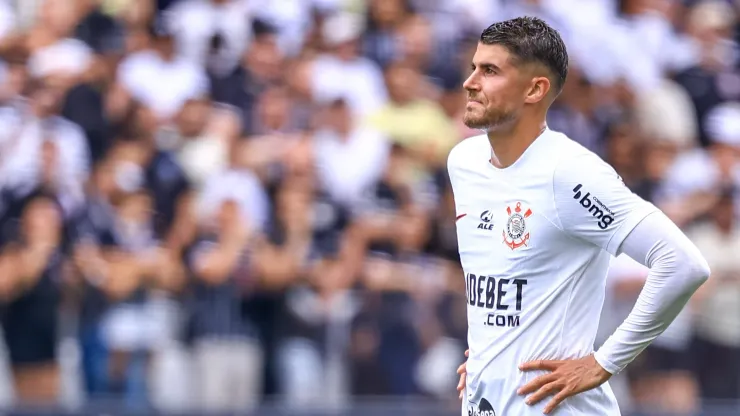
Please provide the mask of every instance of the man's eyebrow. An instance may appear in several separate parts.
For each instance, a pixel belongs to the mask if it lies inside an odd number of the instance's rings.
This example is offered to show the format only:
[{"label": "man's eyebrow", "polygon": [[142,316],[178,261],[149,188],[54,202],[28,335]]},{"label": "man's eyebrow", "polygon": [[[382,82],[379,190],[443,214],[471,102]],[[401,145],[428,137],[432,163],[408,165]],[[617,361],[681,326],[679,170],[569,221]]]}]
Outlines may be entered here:
[{"label": "man's eyebrow", "polygon": [[471,62],[471,69],[475,70],[476,68],[480,68],[485,70],[488,69],[492,69],[495,71],[500,71],[501,69],[500,67],[495,64],[488,62],[481,62],[476,65],[474,62]]}]

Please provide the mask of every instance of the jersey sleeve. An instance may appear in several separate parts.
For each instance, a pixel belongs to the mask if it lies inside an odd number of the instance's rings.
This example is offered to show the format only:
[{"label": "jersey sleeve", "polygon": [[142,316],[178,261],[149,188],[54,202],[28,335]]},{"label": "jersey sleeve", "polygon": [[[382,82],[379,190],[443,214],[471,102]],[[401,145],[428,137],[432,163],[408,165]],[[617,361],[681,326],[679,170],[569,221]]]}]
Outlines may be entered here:
[{"label": "jersey sleeve", "polygon": [[594,358],[604,369],[613,374],[619,373],[631,362],[652,342],[665,331],[684,308],[691,297],[708,278],[711,272],[706,261],[697,248],[669,218],[662,213],[653,213],[640,222],[627,236],[620,249],[626,256],[633,259],[649,269],[645,285],[628,317],[595,353]]},{"label": "jersey sleeve", "polygon": [[634,227],[648,215],[657,210],[655,206],[633,193],[625,184],[613,168],[595,155],[590,152],[563,159],[556,168],[553,177],[553,196],[558,219],[563,230],[573,237],[587,241],[607,251],[612,255],[616,255],[621,244]]}]

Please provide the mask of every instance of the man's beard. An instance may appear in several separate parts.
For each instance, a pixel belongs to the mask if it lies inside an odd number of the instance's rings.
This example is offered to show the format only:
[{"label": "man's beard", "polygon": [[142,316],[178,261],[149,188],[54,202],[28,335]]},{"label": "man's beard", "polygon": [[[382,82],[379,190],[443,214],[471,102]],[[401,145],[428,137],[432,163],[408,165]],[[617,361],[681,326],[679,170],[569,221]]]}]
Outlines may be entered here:
[{"label": "man's beard", "polygon": [[468,128],[488,131],[509,123],[516,118],[516,113],[509,111],[489,111],[484,112],[482,115],[475,115],[468,111],[466,111],[463,117],[463,122]]}]

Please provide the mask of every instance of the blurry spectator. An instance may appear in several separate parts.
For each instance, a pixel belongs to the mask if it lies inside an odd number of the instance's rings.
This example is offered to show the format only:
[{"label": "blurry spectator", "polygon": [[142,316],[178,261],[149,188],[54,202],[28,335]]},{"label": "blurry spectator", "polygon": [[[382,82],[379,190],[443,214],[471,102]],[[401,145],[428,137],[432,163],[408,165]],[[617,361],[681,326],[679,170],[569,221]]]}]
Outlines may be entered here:
[{"label": "blurry spectator", "polygon": [[365,28],[363,50],[365,55],[383,68],[399,57],[399,51],[398,32],[405,24],[412,11],[410,2],[406,0],[370,0],[368,6]]},{"label": "blurry spectator", "polygon": [[241,123],[234,109],[224,105],[214,103],[206,99],[192,100],[185,103],[175,120],[174,128],[177,130],[167,139],[170,143],[159,143],[160,147],[171,148],[175,154],[187,177],[188,181],[195,189],[199,189],[209,177],[227,168],[229,160],[228,152],[241,132]]},{"label": "blurry spectator", "polygon": [[361,21],[358,16],[346,13],[339,13],[329,17],[324,23],[322,31],[322,36],[328,52],[318,56],[312,63],[312,95],[320,103],[326,103],[344,98],[355,116],[364,116],[380,108],[387,101],[387,95],[381,71],[375,63],[359,55],[359,42],[363,29]]},{"label": "blurry spectator", "polygon": [[[99,88],[101,79],[94,79],[95,75],[92,75],[69,80],[61,111],[61,115],[81,127],[85,134],[92,161],[100,160],[110,148],[113,134],[111,123],[106,112],[105,96]],[[90,72],[95,72],[91,68]]]},{"label": "blurry spectator", "polygon": [[[653,156],[640,154],[641,144],[652,149],[662,142],[658,140],[643,140],[639,131],[631,119],[624,119],[612,123],[606,130],[604,158],[613,166],[626,185],[636,193],[650,201],[654,201],[653,194],[653,186],[663,179],[663,170],[667,169],[666,163],[660,164],[659,158],[655,157],[655,163],[659,164],[659,174],[644,171],[650,167],[643,168],[644,159],[651,159]],[[640,155],[644,157],[635,157]]]},{"label": "blurry spectator", "polygon": [[156,335],[163,333],[157,322],[148,310],[149,305],[147,293],[148,280],[153,278],[151,272],[155,257],[156,242],[153,238],[151,215],[151,201],[145,193],[138,191],[123,193],[115,205],[112,231],[114,239],[108,258],[113,262],[121,262],[125,264],[121,269],[120,283],[127,282],[116,294],[115,302],[106,312],[102,318],[101,327],[103,341],[110,351],[108,363],[111,392],[118,393],[125,392],[126,398],[139,407],[147,401],[147,390],[145,372],[150,353],[154,345]]},{"label": "blurry spectator", "polygon": [[31,77],[40,78],[55,76],[67,78],[70,77],[79,77],[85,74],[91,67],[93,63],[93,57],[90,49],[83,42],[73,39],[64,39],[57,42],[49,44],[41,44],[34,48],[28,64]]},{"label": "blurry spectator", "polygon": [[[632,125],[622,125],[612,131],[610,138],[614,139],[610,145],[616,156],[616,140],[625,144],[620,151],[620,166],[630,165],[629,169],[617,169],[625,182],[640,195],[653,202],[662,209],[675,221],[682,224],[692,220],[696,214],[694,209],[702,210],[704,205],[685,200],[682,195],[674,195],[666,184],[671,182],[672,167],[684,153],[691,150],[698,145],[698,130],[696,112],[686,91],[674,81],[665,80],[651,92],[638,93],[635,99],[635,106]],[[620,131],[627,134],[621,141],[617,136]],[[634,154],[640,155],[637,159]]]},{"label": "blurry spectator", "polygon": [[231,201],[236,204],[242,216],[242,220],[247,221],[245,225],[252,231],[264,231],[269,220],[270,204],[267,194],[259,178],[250,170],[243,165],[240,153],[241,142],[232,143],[228,168],[210,176],[197,196],[197,214],[200,220],[208,219],[217,213],[221,205],[226,201]]},{"label": "blurry spectator", "polygon": [[92,161],[97,161],[103,157],[111,145],[111,134],[110,127],[104,113],[103,96],[92,86],[88,84],[79,84],[71,89],[66,96],[63,107],[61,111],[62,116],[80,126],[83,130],[87,139],[87,143]]},{"label": "blurry spectator", "polygon": [[461,72],[462,68],[468,69],[467,65],[463,67],[457,65],[457,49],[460,44],[455,37],[445,42],[436,38],[431,22],[420,16],[414,15],[407,19],[399,31],[400,54],[396,58],[405,62],[424,76],[420,85],[421,89],[420,93],[423,97],[435,99],[439,96],[440,91],[444,89],[459,88],[463,80]]},{"label": "blurry spectator", "polygon": [[251,119],[248,122],[250,133],[255,136],[264,136],[285,134],[288,135],[295,135],[305,130],[309,124],[309,120],[296,113],[300,110],[292,98],[290,89],[286,86],[276,84],[265,89],[262,93],[253,110]]},{"label": "blurry spectator", "polygon": [[147,27],[157,15],[157,6],[159,2],[154,0],[104,0],[104,6],[111,14],[116,15],[125,26],[130,30],[141,29],[146,29]]},{"label": "blurry spectator", "polygon": [[634,114],[640,130],[651,140],[657,140],[675,143],[680,149],[686,149],[697,145],[699,132],[696,111],[689,95],[679,84],[670,80],[664,80],[660,85],[650,92],[639,92],[636,96]]},{"label": "blurry spectator", "polygon": [[[286,357],[282,355],[286,344],[294,334],[304,335],[305,331],[300,327],[296,329],[295,317],[284,312],[288,301],[287,294],[301,277],[308,262],[314,245],[311,237],[312,213],[309,187],[303,188],[303,181],[292,181],[290,186],[285,186],[287,182],[273,191],[272,200],[274,208],[265,239],[259,242],[255,257],[255,268],[262,285],[262,304],[261,313],[267,310],[271,312],[271,318],[261,320],[261,326],[265,348],[268,379],[274,384],[273,389],[275,393],[283,395],[290,401],[296,404],[300,402],[300,397],[310,398],[311,390],[319,383],[313,383],[317,378],[312,379],[311,388],[296,382],[301,374],[310,372],[284,368],[291,365],[290,360],[302,361],[300,352]],[[303,363],[304,368],[309,364]]]},{"label": "blurry spectator", "polygon": [[[399,217],[398,230],[399,237],[398,246],[399,250],[395,257],[396,268],[393,279],[406,282],[406,289],[414,303],[413,310],[409,312],[413,317],[409,317],[418,336],[419,350],[414,369],[414,382],[419,390],[440,397],[449,397],[447,391],[454,384],[444,373],[455,369],[455,363],[448,358],[465,350],[459,344],[449,337],[448,329],[443,326],[443,314],[439,309],[442,298],[448,287],[448,269],[445,261],[425,251],[430,235],[430,218],[415,210],[411,210]],[[398,342],[390,339],[386,343]],[[429,367],[435,367],[431,372]]]},{"label": "blurry spectator", "polygon": [[438,0],[409,0],[415,10],[429,20],[431,26],[435,32],[434,39],[444,46],[451,46],[462,38],[477,37],[481,31],[493,21],[503,20],[503,16],[505,0],[495,0],[480,2],[476,0],[456,0],[452,1]]},{"label": "blurry spectator", "polygon": [[730,192],[725,191],[720,197],[717,203],[710,211],[708,220],[689,230],[687,234],[697,246],[710,264],[714,282],[698,292],[694,301],[694,308],[696,312],[696,336],[693,354],[696,364],[696,372],[702,397],[706,399],[726,399],[737,398],[740,390],[740,262],[737,255],[740,251],[740,229],[735,212],[735,200]]},{"label": "blurry spectator", "polygon": [[413,190],[414,181],[413,172],[408,152],[396,144],[391,149],[385,169],[381,177],[367,187],[363,194],[362,203],[356,211],[356,219],[353,227],[360,231],[352,236],[359,239],[358,247],[364,250],[395,256],[401,249],[401,235],[398,231],[403,227],[404,215],[420,209],[416,203]]},{"label": "blurry spectator", "polygon": [[33,195],[23,210],[16,241],[5,247],[0,256],[0,261],[6,264],[2,277],[3,325],[5,340],[9,353],[16,396],[21,404],[55,404],[59,398],[60,386],[60,376],[57,362],[58,316],[61,299],[61,288],[64,283],[65,263],[63,248],[63,217],[59,206],[53,197],[43,194]]},{"label": "blurry spectator", "polygon": [[[189,190],[189,184],[182,169],[170,152],[159,150],[154,142],[154,138],[142,131],[143,137],[134,136],[137,132],[129,133],[122,135],[111,152],[115,157],[111,159],[116,179],[117,186],[122,190],[128,192],[144,188],[148,191],[153,200],[154,216],[152,226],[157,238],[165,241],[172,237],[169,233],[178,231],[172,229],[178,210]],[[145,109],[139,107],[138,111],[146,113]]]},{"label": "blurry spectator", "polygon": [[[366,390],[371,394],[378,393],[405,396],[419,393],[415,378],[414,371],[421,353],[421,344],[415,320],[418,316],[410,292],[413,286],[407,275],[399,275],[401,268],[391,259],[381,255],[372,255],[366,261],[362,280],[368,290],[363,297],[363,308],[360,315],[372,322],[373,332],[359,332],[371,338],[366,340],[370,345],[365,347],[353,346],[360,349],[377,345],[372,353],[374,364],[378,366],[377,372],[383,384],[376,386],[368,386],[360,373],[356,375],[354,388],[359,391]],[[388,390],[378,392],[378,388]],[[356,340],[363,341],[363,337]],[[369,351],[361,355],[366,355]]]},{"label": "blurry spectator", "polygon": [[459,260],[459,254],[457,248],[457,237],[456,228],[454,224],[456,215],[453,196],[449,178],[446,171],[442,170],[436,175],[434,179],[436,183],[438,203],[437,209],[429,212],[432,217],[431,232],[430,238],[426,247],[427,251],[434,254],[444,260],[448,261],[448,266],[455,268]]},{"label": "blurry spectator", "polygon": [[707,127],[707,116],[714,107],[726,100],[740,100],[740,79],[735,71],[738,61],[738,46],[732,39],[732,24],[735,18],[732,8],[725,1],[709,0],[704,0],[696,3],[691,9],[687,18],[687,32],[694,39],[700,58],[696,65],[676,75],[676,79],[687,91],[695,105],[700,129],[700,139],[702,144],[707,145],[711,140]]},{"label": "blurry spectator", "polygon": [[353,323],[350,345],[351,371],[352,376],[351,383],[353,395],[361,397],[390,395],[391,391],[390,382],[385,371],[381,366],[381,362],[378,352],[380,337],[377,325],[372,318],[361,315]]},{"label": "blurry spectator", "polygon": [[11,38],[13,33],[17,28],[18,23],[16,14],[8,0],[0,1],[0,44],[4,44],[10,36]]},{"label": "blurry spectator", "polygon": [[709,113],[709,119],[707,127],[712,141],[706,150],[693,149],[683,153],[676,159],[667,172],[665,183],[667,198],[678,199],[683,201],[682,214],[684,218],[678,219],[679,224],[685,224],[708,211],[716,199],[718,189],[731,188],[740,189],[740,160],[739,156],[740,142],[740,125],[737,121],[740,111],[740,104],[733,102],[719,105]]},{"label": "blurry spectator", "polygon": [[3,116],[7,128],[0,142],[4,148],[0,168],[6,189],[11,192],[15,200],[21,200],[43,183],[58,197],[66,216],[70,216],[84,201],[83,185],[88,176],[89,162],[89,152],[84,135],[78,126],[58,115],[62,103],[63,93],[59,88],[54,88],[37,80],[28,85],[26,92],[30,100],[5,109]]},{"label": "blurry spectator", "polygon": [[289,56],[297,56],[302,52],[302,48],[308,46],[307,39],[311,31],[315,29],[314,24],[317,16],[324,16],[336,12],[339,8],[348,5],[342,0],[284,0],[277,2],[270,0],[253,0],[249,2],[251,12],[260,20],[267,22],[277,29],[278,41],[281,52]]},{"label": "blurry spectator", "polygon": [[36,78],[42,78],[51,76],[67,78],[80,76],[90,69],[93,63],[93,51],[82,41],[72,38],[75,28],[78,23],[78,6],[77,1],[56,0],[47,0],[42,8],[38,21],[31,32],[27,40],[27,45],[30,51],[29,66],[29,73]]},{"label": "blurry spectator", "polygon": [[75,26],[72,35],[76,38],[76,42],[82,41],[87,45],[76,44],[80,51],[87,49],[92,56],[81,58],[69,52],[69,47],[53,53],[47,52],[43,59],[57,66],[53,71],[53,77],[70,77],[69,71],[58,67],[60,62],[66,59],[86,64],[86,68],[82,70],[72,78],[64,81],[67,91],[62,110],[62,115],[82,127],[86,135],[92,160],[96,161],[103,157],[111,144],[110,124],[106,117],[104,102],[104,93],[99,87],[104,82],[108,82],[113,74],[112,67],[116,64],[115,60],[124,52],[125,31],[120,22],[105,14],[99,0],[76,0],[68,3],[74,5],[74,18]]},{"label": "blurry spectator", "polygon": [[22,51],[17,51],[6,56],[3,67],[2,88],[2,93],[1,100],[4,106],[12,106],[15,102],[19,101],[27,85],[29,78],[26,53]]},{"label": "blurry spectator", "polygon": [[576,68],[572,68],[569,72],[567,80],[562,92],[553,105],[552,110],[548,115],[548,125],[553,129],[564,132],[584,146],[598,154],[603,154],[603,148],[604,144],[601,140],[605,131],[607,123],[617,115],[611,113],[610,108],[599,102],[599,94],[602,92],[586,79],[584,75]]},{"label": "blurry spectator", "polygon": [[87,395],[94,399],[111,393],[109,369],[109,349],[103,338],[101,321],[109,306],[120,297],[121,287],[126,287],[131,279],[118,271],[124,269],[126,263],[122,261],[113,262],[111,253],[115,244],[115,214],[112,204],[112,198],[117,190],[116,180],[112,165],[107,159],[97,164],[91,176],[91,183],[89,187],[89,198],[82,214],[77,218],[73,233],[76,245],[74,256],[75,263],[81,275],[78,285],[81,301],[79,330],[82,358],[83,382]]},{"label": "blurry spectator", "polygon": [[151,355],[162,341],[174,337],[174,330],[162,308],[168,308],[167,293],[177,291],[180,285],[178,277],[181,272],[175,263],[173,254],[163,250],[155,228],[154,203],[144,187],[145,178],[134,170],[122,171],[136,166],[130,161],[135,150],[131,142],[120,142],[110,157],[98,165],[87,211],[78,226],[77,264],[85,278],[83,284],[84,296],[82,337],[87,386],[91,394],[124,393],[132,405],[142,406],[147,401],[146,382],[148,363]]},{"label": "blurry spectator", "polygon": [[151,29],[152,48],[128,56],[119,66],[117,80],[129,94],[148,108],[152,110],[159,120],[165,122],[170,121],[177,113],[185,102],[190,99],[202,97],[208,93],[209,85],[208,79],[203,68],[177,54],[172,36],[161,23],[155,23]]},{"label": "blurry spectator", "polygon": [[190,292],[191,303],[188,324],[188,337],[193,344],[199,406],[202,411],[248,410],[257,406],[262,387],[262,352],[257,328],[250,318],[243,315],[242,302],[247,302],[259,283],[255,277],[253,255],[254,245],[259,235],[256,227],[248,224],[249,218],[244,216],[237,201],[226,199],[217,206],[213,216],[207,218],[196,240],[187,252],[187,265],[193,277]]},{"label": "blurry spectator", "polygon": [[342,100],[337,100],[324,108],[321,117],[321,124],[313,138],[314,144],[313,153],[321,186],[337,201],[352,210],[356,209],[363,192],[380,177],[385,167],[389,146],[384,137],[375,131],[357,123],[346,102]]},{"label": "blurry spectator", "polygon": [[[179,55],[203,67],[208,59],[218,59],[223,61],[223,68],[227,71],[237,64],[249,41],[251,17],[247,8],[247,3],[239,0],[184,0],[176,3],[166,11],[169,30],[174,34]],[[211,50],[214,41],[219,43],[216,51]],[[216,56],[208,56],[215,51]]]},{"label": "blurry spectator", "polygon": [[379,111],[372,114],[369,119],[369,125],[382,133],[392,141],[401,145],[418,154],[430,166],[444,166],[446,162],[446,157],[450,150],[458,141],[454,127],[441,108],[436,102],[423,98],[421,93],[423,89],[421,75],[413,68],[404,64],[394,63],[386,71],[386,82],[391,100]]},{"label": "blurry spectator", "polygon": [[79,22],[75,30],[75,37],[84,42],[98,54],[105,55],[122,53],[124,44],[124,29],[121,23],[109,15],[105,13],[100,0],[77,0],[79,12]]},{"label": "blurry spectator", "polygon": [[269,85],[277,83],[282,79],[284,71],[284,55],[279,49],[275,29],[264,22],[257,20],[253,24],[254,38],[249,47],[241,57],[239,66],[229,71],[221,71],[214,68],[209,69],[212,84],[211,91],[214,100],[230,104],[239,109],[246,134],[258,134],[253,126],[254,122],[258,97]]},{"label": "blurry spectator", "polygon": [[[430,310],[424,313],[414,301],[415,296],[424,297],[438,290],[440,282],[444,280],[434,260],[428,259],[420,252],[428,239],[429,219],[413,197],[413,176],[409,176],[410,168],[408,154],[400,147],[394,147],[383,177],[366,193],[366,201],[352,236],[358,240],[353,243],[363,252],[368,251],[367,255],[354,260],[359,265],[363,287],[367,289],[363,296],[363,306],[358,323],[360,327],[354,329],[357,341],[371,343],[367,346],[353,346],[357,353],[356,371],[374,365],[378,366],[372,379],[354,378],[354,389],[372,394],[382,390],[394,395],[409,395],[419,392],[415,379],[414,370],[422,351],[421,328],[428,324],[427,318],[434,315]],[[373,380],[377,385],[366,385]],[[417,279],[423,275],[423,282]]]},{"label": "blurry spectator", "polygon": [[697,57],[696,49],[692,39],[684,33],[678,32],[672,24],[679,18],[684,7],[680,2],[641,0],[629,0],[621,2],[622,22],[633,32],[635,39],[641,39],[640,45],[647,55],[652,57],[653,63],[659,71],[671,74],[683,70],[696,63]]},{"label": "blurry spectator", "polygon": [[[263,276],[273,283],[291,282],[291,287],[286,290],[284,308],[278,320],[280,338],[277,357],[281,392],[292,406],[305,407],[334,406],[343,395],[345,364],[345,333],[356,308],[356,302],[347,290],[351,283],[350,278],[339,255],[341,243],[340,234],[347,218],[343,210],[318,194],[312,179],[294,176],[277,192],[277,228],[260,261]],[[278,255],[283,259],[281,268],[271,265]]]}]

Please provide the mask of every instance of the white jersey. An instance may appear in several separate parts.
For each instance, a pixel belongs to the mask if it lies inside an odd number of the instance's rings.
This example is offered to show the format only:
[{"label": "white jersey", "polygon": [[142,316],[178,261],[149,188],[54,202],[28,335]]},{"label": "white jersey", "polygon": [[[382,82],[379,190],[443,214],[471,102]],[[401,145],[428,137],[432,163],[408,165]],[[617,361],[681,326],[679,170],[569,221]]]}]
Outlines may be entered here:
[{"label": "white jersey", "polygon": [[[466,282],[469,356],[467,364],[467,381],[463,412],[470,415],[507,416],[541,415],[550,398],[530,407],[517,393],[517,389],[544,372],[521,372],[517,365],[535,359],[573,359],[592,354],[605,294],[606,278],[611,257],[617,252],[623,240],[638,223],[657,208],[632,193],[613,169],[596,155],[562,134],[547,129],[512,166],[499,170],[490,163],[491,148],[486,134],[470,138],[458,144],[449,154],[448,167],[456,205],[458,245]],[[554,415],[612,416],[620,414],[616,399],[607,383],[597,388],[566,399],[555,411]]]}]

